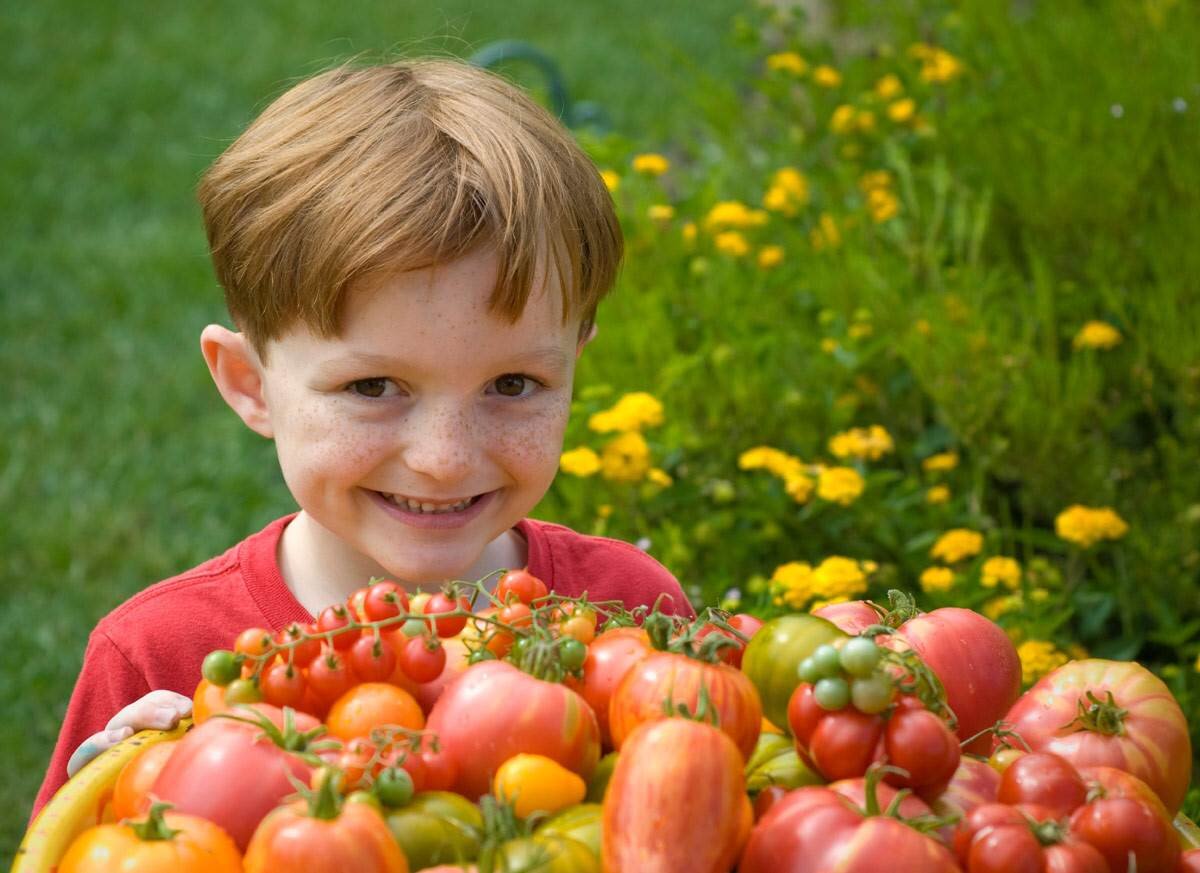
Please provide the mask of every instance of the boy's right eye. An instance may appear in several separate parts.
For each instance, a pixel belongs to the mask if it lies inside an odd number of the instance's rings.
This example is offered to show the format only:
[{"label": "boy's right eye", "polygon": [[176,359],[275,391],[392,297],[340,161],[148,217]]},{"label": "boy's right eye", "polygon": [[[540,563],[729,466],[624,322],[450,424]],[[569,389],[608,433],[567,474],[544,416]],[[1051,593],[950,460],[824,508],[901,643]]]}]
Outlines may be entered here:
[{"label": "boy's right eye", "polygon": [[355,395],[370,398],[379,398],[385,396],[388,392],[390,380],[382,377],[356,380],[348,385],[348,390]]}]

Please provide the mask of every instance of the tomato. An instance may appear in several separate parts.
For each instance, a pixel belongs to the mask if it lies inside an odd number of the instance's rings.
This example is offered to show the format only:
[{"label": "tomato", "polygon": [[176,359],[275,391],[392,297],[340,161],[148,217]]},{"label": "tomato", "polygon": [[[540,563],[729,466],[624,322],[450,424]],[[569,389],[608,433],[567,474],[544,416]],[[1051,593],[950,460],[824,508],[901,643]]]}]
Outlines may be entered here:
[{"label": "tomato", "polygon": [[159,773],[173,752],[178,740],[158,742],[147,746],[123,767],[114,785],[112,802],[113,814],[117,820],[145,815],[151,805],[148,793]]},{"label": "tomato", "polygon": [[881,623],[881,615],[869,601],[849,601],[827,605],[813,611],[812,614],[818,616],[831,622],[846,634],[853,636],[857,635],[870,626]]},{"label": "tomato", "polygon": [[888,764],[906,770],[908,775],[888,774],[887,781],[896,786],[911,789],[927,801],[940,794],[950,782],[959,765],[961,756],[958,740],[940,717],[925,709],[897,708],[887,720],[884,732],[884,746]]},{"label": "tomato", "polygon": [[1068,761],[1056,755],[1045,753],[1029,753],[1015,760],[1001,776],[997,796],[999,802],[1008,804],[1035,803],[1048,808],[1056,818],[1067,816],[1087,800],[1087,787],[1082,777]]},{"label": "tomato", "polygon": [[640,628],[624,627],[604,631],[590,644],[583,664],[581,680],[568,680],[567,684],[579,692],[595,713],[604,747],[610,749],[612,744],[609,726],[609,704],[612,694],[630,667],[653,651],[647,633]]},{"label": "tomato", "polygon": [[445,791],[453,787],[457,777],[457,772],[453,761],[440,747],[436,752],[430,744],[423,744],[420,754],[425,769],[425,790],[434,791]]},{"label": "tomato", "polygon": [[742,669],[757,689],[765,716],[771,723],[781,727],[788,723],[787,711],[790,698],[799,683],[798,665],[819,646],[847,636],[833,624],[819,617],[807,614],[792,614],[779,617],[765,623],[748,644],[743,656]]},{"label": "tomato", "polygon": [[502,575],[496,587],[494,594],[501,604],[507,604],[514,599],[529,606],[536,600],[547,596],[548,590],[544,582],[526,569],[512,569]]},{"label": "tomato", "polygon": [[395,726],[420,731],[425,725],[424,715],[415,699],[407,692],[389,683],[371,682],[358,685],[348,690],[334,702],[326,718],[326,723],[332,736],[347,740],[368,736],[374,729],[386,726]]},{"label": "tomato", "polygon": [[[723,647],[718,651],[718,658],[736,668],[740,668],[746,644],[729,632],[712,624],[708,624],[703,627],[696,637],[699,641],[713,633],[717,633],[734,641],[735,645]],[[757,631],[764,623],[756,617],[746,614],[735,614],[728,619],[728,624],[733,628],[748,638],[752,638]]]},{"label": "tomato", "polygon": [[[285,644],[294,643],[291,649],[291,659],[294,666],[302,668],[307,667],[319,655],[321,647],[321,640],[316,636],[318,632],[315,624],[301,624],[293,622],[275,635],[274,640],[276,645],[282,648]],[[284,661],[289,658],[285,649],[281,654]]]},{"label": "tomato", "polygon": [[893,818],[877,815],[867,815],[839,793],[827,787],[808,786],[794,790],[775,804],[754,828],[738,868],[739,873],[820,873],[834,870],[857,871],[910,870],[925,873],[957,873],[960,869],[949,851],[933,839]]},{"label": "tomato", "polygon": [[196,688],[193,695],[193,721],[195,725],[201,724],[215,713],[223,711],[228,708],[225,702],[225,687],[211,683],[206,679],[201,679]]},{"label": "tomato", "polygon": [[537,812],[552,814],[582,802],[586,794],[586,783],[580,776],[546,756],[520,752],[500,765],[494,778],[494,792],[498,798],[512,804],[517,817],[527,818]]},{"label": "tomato", "polygon": [[397,659],[396,653],[389,642],[381,636],[377,639],[369,635],[364,635],[354,642],[349,651],[348,659],[355,675],[363,682],[386,682],[395,670]]},{"label": "tomato", "polygon": [[407,595],[403,588],[389,580],[382,580],[370,586],[363,601],[363,610],[366,620],[372,622],[381,621],[409,611],[409,603]]},{"label": "tomato", "polygon": [[439,738],[441,745],[454,762],[457,774],[454,790],[475,799],[489,791],[493,775],[502,763],[517,753],[530,752],[546,755],[587,780],[599,759],[599,731],[593,712],[580,695],[561,684],[544,681],[524,673],[508,662],[485,661],[473,665],[443,691],[429,715],[428,730]]},{"label": "tomato", "polygon": [[835,711],[824,711],[811,733],[807,743],[802,745],[797,733],[798,750],[826,780],[835,780],[861,777],[872,763],[880,758],[885,724],[881,716],[862,713],[850,707]]},{"label": "tomato", "polygon": [[602,803],[618,759],[619,755],[614,751],[602,756],[588,781],[588,789],[585,801],[593,803]]},{"label": "tomato", "polygon": [[587,846],[575,839],[557,834],[536,834],[530,837],[519,837],[501,844],[496,855],[495,873],[600,873],[600,865],[597,857]]},{"label": "tomato", "polygon": [[251,628],[241,632],[237,637],[234,648],[235,652],[249,656],[257,656],[265,654],[272,645],[272,635],[269,631],[262,628]]},{"label": "tomato", "polygon": [[959,765],[946,789],[931,802],[932,809],[939,817],[962,819],[974,809],[985,804],[997,802],[1000,776],[995,769],[988,764],[968,756],[962,756]]},{"label": "tomato", "polygon": [[497,619],[504,624],[512,628],[522,628],[529,627],[532,623],[532,610],[525,603],[515,602],[502,608],[497,615]]},{"label": "tomato", "polygon": [[1147,803],[1128,797],[1105,797],[1080,806],[1071,816],[1069,828],[1071,834],[1096,847],[1104,857],[1112,871],[1125,870],[1131,853],[1138,871],[1175,871],[1181,852],[1179,838],[1169,820],[1162,817]]},{"label": "tomato", "polygon": [[443,592],[437,592],[431,596],[424,606],[424,614],[434,617],[432,624],[437,635],[444,638],[458,635],[464,628],[467,621],[467,615],[463,615],[440,618],[436,616],[460,610],[468,614],[472,611],[470,601],[465,596],[461,596],[455,601]]},{"label": "tomato", "polygon": [[[914,617],[903,624],[895,634],[878,640],[881,644],[895,649],[911,648],[937,676],[944,687],[947,703],[957,717],[957,736],[964,741],[992,726],[1005,715],[1019,695],[1021,686],[1021,665],[1012,641],[1000,627],[983,616],[968,609],[947,607]],[[992,749],[992,738],[986,734],[973,740],[963,751],[986,755]]]},{"label": "tomato", "polygon": [[536,833],[546,835],[561,835],[577,840],[587,846],[596,857],[600,857],[602,842],[602,807],[600,803],[590,802],[570,806],[554,815],[537,826]]},{"label": "tomato", "polygon": [[788,790],[804,785],[821,784],[822,778],[801,760],[793,743],[790,739],[779,734],[765,732],[760,735],[753,753],[747,762],[744,770],[748,793],[755,794],[774,786]]},{"label": "tomato", "polygon": [[300,800],[274,810],[262,821],[249,844],[244,861],[245,873],[274,873],[281,870],[302,870],[306,873],[339,873],[349,869],[361,873],[409,873],[408,863],[379,811],[369,803],[346,803],[330,818],[327,809],[318,814],[307,800]]},{"label": "tomato", "polygon": [[1144,782],[1126,771],[1110,767],[1099,766],[1076,768],[1088,787],[1090,796],[1119,797],[1128,797],[1140,800],[1148,804],[1164,819],[1170,820],[1172,817],[1156,793]]},{"label": "tomato", "polygon": [[451,638],[438,641],[445,653],[445,664],[439,676],[430,681],[418,684],[409,679],[399,666],[390,681],[408,690],[419,702],[424,712],[428,715],[446,687],[461,675],[470,665],[469,657],[471,653],[465,642],[460,638]]},{"label": "tomato", "polygon": [[482,814],[477,806],[460,795],[442,791],[418,793],[410,804],[387,814],[386,821],[393,838],[402,849],[412,870],[423,870],[433,865],[474,860],[479,851],[483,828]]},{"label": "tomato", "polygon": [[677,717],[643,723],[628,736],[617,762],[603,806],[602,866],[607,873],[670,873],[685,870],[697,873],[726,873],[735,863],[752,825],[752,811],[745,791],[743,754],[725,733],[710,725]]},{"label": "tomato", "polygon": [[280,707],[289,706],[298,709],[303,700],[306,687],[305,679],[300,668],[277,660],[266,670],[261,678],[260,683],[263,699],[269,704]]},{"label": "tomato", "polygon": [[[156,811],[150,815],[149,830],[140,833],[133,822],[97,825],[86,830],[73,840],[56,868],[59,873],[107,873],[116,869],[126,873],[242,873],[242,858],[232,839],[218,825],[199,817],[168,811]],[[168,830],[177,831],[168,836]]]},{"label": "tomato", "polygon": [[[667,706],[673,712],[683,705],[691,713],[715,724],[733,740],[745,759],[751,757],[761,729],[762,709],[755,686],[744,673],[726,664],[710,664],[681,654],[657,652],[637,662],[628,670],[613,694],[609,706],[609,721],[614,745],[619,749],[635,728],[644,722],[668,717]],[[707,690],[707,703],[701,704],[701,689]]]},{"label": "tomato", "polygon": [[1097,765],[1111,766],[1132,773],[1152,787],[1172,814],[1180,810],[1191,778],[1192,756],[1187,720],[1165,683],[1138,663],[1090,659],[1070,662],[1041,678],[1010,710],[1004,719],[1035,750],[1057,753],[1078,767]]},{"label": "tomato", "polygon": [[1003,747],[995,750],[990,757],[988,761],[989,765],[998,773],[1003,773],[1018,758],[1026,753],[1024,750],[1011,747]]},{"label": "tomato", "polygon": [[[284,798],[294,793],[291,777],[309,785],[312,771],[309,764],[270,741],[261,727],[222,717],[214,717],[191,730],[182,738],[154,781],[151,792],[157,799],[174,804],[176,811],[209,819],[222,827],[240,848],[247,845],[255,828],[265,815]],[[252,709],[267,716],[279,727],[285,717],[277,708],[258,703]],[[294,717],[297,731],[306,732],[319,725],[316,719],[298,712]]]},{"label": "tomato", "polygon": [[596,621],[594,615],[590,616],[586,614],[577,614],[566,619],[559,626],[560,633],[565,637],[570,637],[585,646],[594,641],[596,634]]},{"label": "tomato", "polygon": [[[849,779],[838,780],[830,783],[825,787],[850,801],[856,808],[865,809],[867,804],[867,794],[869,789],[866,778],[858,777]],[[932,816],[932,811],[929,805],[916,795],[907,794],[899,799],[897,808],[900,816],[907,819]],[[881,810],[886,810],[900,794],[900,790],[880,781],[875,787],[877,804]]]},{"label": "tomato", "polygon": [[424,636],[407,638],[399,652],[399,664],[404,673],[414,682],[419,684],[433,681],[441,675],[446,665],[446,650],[437,639]]},{"label": "tomato", "polygon": [[341,631],[351,624],[352,618],[347,607],[340,605],[333,605],[322,610],[317,619],[317,628],[320,633],[340,632],[328,639],[333,648],[342,653],[349,648],[361,634],[357,631]]},{"label": "tomato", "polygon": [[342,654],[326,645],[319,656],[308,669],[307,678],[310,687],[319,700],[331,705],[357,682]]}]

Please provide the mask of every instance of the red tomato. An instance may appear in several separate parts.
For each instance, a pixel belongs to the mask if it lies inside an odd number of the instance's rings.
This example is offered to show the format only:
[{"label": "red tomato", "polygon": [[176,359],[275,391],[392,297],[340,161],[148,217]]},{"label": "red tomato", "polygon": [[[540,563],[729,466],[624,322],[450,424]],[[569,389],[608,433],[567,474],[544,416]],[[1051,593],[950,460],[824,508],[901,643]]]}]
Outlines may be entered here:
[{"label": "red tomato", "polygon": [[400,667],[412,681],[419,684],[431,682],[442,674],[446,664],[446,650],[437,639],[420,635],[405,640],[398,656]]},{"label": "red tomato", "polygon": [[884,742],[888,763],[907,771],[907,775],[888,774],[888,782],[899,787],[910,788],[925,799],[932,799],[941,793],[949,783],[960,763],[961,754],[957,738],[942,719],[927,710],[921,709],[897,708],[888,720],[884,732]]},{"label": "red tomato", "polygon": [[1173,818],[1156,793],[1144,782],[1131,774],[1113,767],[1096,766],[1076,768],[1089,789],[1089,796],[1126,797],[1141,800],[1151,806],[1162,818],[1169,819]]},{"label": "red tomato", "polygon": [[327,705],[332,703],[340,697],[357,681],[341,654],[325,645],[321,654],[308,668],[308,683],[314,694]]},{"label": "red tomato", "polygon": [[839,711],[826,711],[813,730],[806,749],[800,751],[827,780],[850,779],[863,776],[870,765],[881,757],[881,742],[884,732],[884,719],[878,715],[868,715],[848,706]]},{"label": "red tomato", "polygon": [[384,580],[369,586],[363,602],[363,610],[366,620],[371,622],[380,621],[394,617],[409,610],[409,603],[406,591],[394,582],[389,580]]},{"label": "red tomato", "polygon": [[[968,756],[962,756],[958,767],[947,788],[932,801],[932,809],[939,817],[962,819],[974,809],[985,804],[996,802],[1000,778],[999,773],[988,764]],[[954,828],[950,827],[945,830],[948,837]]]},{"label": "red tomato", "polygon": [[352,593],[347,599],[345,605],[350,616],[355,620],[361,623],[365,623],[368,620],[365,612],[365,601],[369,591],[368,586],[363,586]]},{"label": "red tomato", "polygon": [[112,805],[114,817],[118,820],[144,816],[150,807],[149,790],[177,745],[177,740],[157,742],[144,748],[123,767],[114,785]]},{"label": "red tomato", "polygon": [[1078,767],[1101,765],[1125,770],[1143,780],[1156,792],[1172,815],[1180,809],[1191,778],[1192,756],[1187,720],[1168,688],[1158,677],[1137,663],[1090,659],[1070,662],[1041,678],[1010,710],[1004,719],[1035,750],[1056,753]]},{"label": "red tomato", "polygon": [[300,708],[305,696],[306,684],[301,668],[277,660],[265,671],[260,680],[260,685],[264,701],[274,706]]},{"label": "red tomato", "polygon": [[762,709],[757,691],[749,678],[742,672],[725,664],[709,664],[681,654],[657,652],[637,662],[627,671],[611,698],[609,706],[609,723],[614,745],[618,750],[635,728],[642,723],[667,717],[666,706],[672,711],[685,705],[690,713],[697,713],[700,706],[701,688],[706,688],[711,713],[704,716],[732,738],[746,760],[751,756],[761,731]]},{"label": "red tomato", "polygon": [[905,870],[926,873],[959,873],[960,869],[949,851],[933,839],[893,818],[878,816],[866,816],[843,796],[827,787],[807,786],[794,790],[776,804],[754,828],[738,867],[739,873],[817,873],[834,870],[857,871]]},{"label": "red tomato", "polygon": [[1033,832],[1030,820],[1041,821],[1044,810],[1024,805],[1014,806],[991,802],[974,808],[960,823],[953,836],[953,847],[968,873],[1042,873],[1108,873],[1107,862],[1097,849],[1054,826],[1042,829],[1040,837]]},{"label": "red tomato", "polygon": [[424,764],[425,780],[425,791],[448,791],[452,789],[457,777],[457,772],[454,762],[444,749],[439,747],[438,751],[434,751],[430,745],[424,744],[420,754]]},{"label": "red tomato", "polygon": [[385,682],[390,678],[396,666],[397,656],[390,643],[381,636],[378,640],[369,635],[363,635],[350,648],[348,658],[354,674],[361,682]]},{"label": "red tomato", "polygon": [[[326,607],[318,616],[317,625],[319,632],[326,633],[344,628],[351,623],[351,617],[348,610],[345,606],[338,605]],[[332,646],[339,651],[344,651],[353,645],[359,634],[354,631],[344,631],[332,637]]]},{"label": "red tomato", "polygon": [[[321,646],[321,640],[315,637],[317,630],[315,624],[304,625],[293,622],[275,635],[276,644],[280,646],[290,642],[297,642],[292,648],[292,662],[296,667],[303,668],[308,666],[319,654]],[[286,652],[281,655],[287,661]]]},{"label": "red tomato", "polygon": [[752,812],[745,787],[743,755],[726,734],[712,726],[684,719],[672,718],[644,723],[630,734],[620,753],[602,806],[602,868],[609,873],[727,873],[735,863],[752,825]]},{"label": "red tomato", "polygon": [[507,662],[487,661],[472,665],[441,693],[430,714],[427,729],[438,737],[442,747],[454,763],[457,775],[454,790],[474,800],[489,791],[496,769],[513,755],[524,752],[546,755],[587,780],[599,759],[599,730],[589,705],[575,692],[561,684],[543,681],[523,672]]},{"label": "red tomato", "polygon": [[858,600],[827,605],[813,611],[812,614],[831,622],[848,635],[855,636],[859,634],[868,627],[880,623],[881,614],[867,601]]},{"label": "red tomato", "polygon": [[[187,733],[179,742],[153,784],[152,793],[157,799],[172,803],[176,811],[206,818],[223,828],[241,849],[245,848],[260,821],[286,797],[295,792],[290,776],[308,785],[311,779],[311,767],[300,758],[265,739],[262,728],[225,718],[214,717]],[[251,708],[269,716],[278,726],[283,723],[283,713],[274,707],[258,703]],[[295,717],[296,730],[307,731],[319,724],[315,718],[298,712]]]},{"label": "red tomato", "polygon": [[[746,644],[732,634],[714,625],[708,624],[697,635],[696,639],[702,639],[713,633],[718,633],[734,641],[737,645],[720,648],[718,654],[721,660],[739,669]],[[754,634],[764,624],[761,620],[754,616],[747,614],[737,614],[730,617],[728,621],[729,625],[748,638],[752,638]]]},{"label": "red tomato", "polygon": [[454,636],[460,633],[466,625],[467,615],[439,618],[435,616],[460,610],[470,614],[471,610],[470,601],[464,596],[460,596],[457,601],[453,600],[443,592],[437,592],[431,596],[425,604],[424,615],[435,617],[432,623],[438,636],[445,638]]},{"label": "red tomato", "polygon": [[571,679],[566,683],[580,693],[593,710],[597,719],[602,743],[605,748],[612,748],[612,741],[609,725],[609,704],[613,693],[627,671],[633,664],[649,655],[653,650],[645,631],[635,627],[622,627],[606,631],[597,636],[589,646],[583,667],[581,680]]},{"label": "red tomato", "polygon": [[1177,873],[1200,873],[1200,848],[1194,848],[1186,851],[1182,853],[1178,867]]},{"label": "red tomato", "polygon": [[502,575],[496,587],[494,594],[501,604],[507,604],[514,599],[527,605],[531,604],[536,600],[547,596],[548,590],[544,582],[526,569],[512,569]]},{"label": "red tomato", "polygon": [[502,608],[496,616],[499,621],[513,628],[529,627],[532,622],[532,610],[526,604],[519,602],[514,602]]},{"label": "red tomato", "polygon": [[1017,758],[1001,776],[997,797],[999,802],[1008,804],[1033,803],[1046,807],[1057,818],[1066,817],[1087,800],[1087,787],[1082,777],[1070,763],[1059,756],[1047,753],[1030,753]]},{"label": "red tomato", "polygon": [[1086,804],[1075,811],[1070,818],[1070,833],[1097,848],[1114,871],[1126,870],[1131,853],[1138,871],[1175,871],[1181,852],[1179,838],[1170,821],[1157,813],[1153,807],[1141,801],[1126,797],[1105,797]]}]

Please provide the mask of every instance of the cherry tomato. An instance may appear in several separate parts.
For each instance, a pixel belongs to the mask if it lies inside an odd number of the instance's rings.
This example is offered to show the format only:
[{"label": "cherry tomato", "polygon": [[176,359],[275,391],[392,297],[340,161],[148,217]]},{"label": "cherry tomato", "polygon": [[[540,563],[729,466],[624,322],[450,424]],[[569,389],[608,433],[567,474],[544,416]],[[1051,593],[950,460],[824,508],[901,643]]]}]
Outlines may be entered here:
[{"label": "cherry tomato", "polygon": [[352,618],[359,622],[367,622],[365,611],[365,601],[369,591],[369,587],[365,586],[356,590],[347,598],[346,603],[347,611]]},{"label": "cherry tomato", "polygon": [[425,790],[430,791],[449,791],[454,785],[457,778],[457,771],[455,762],[442,746],[436,752],[430,745],[424,744],[420,753],[425,769]]},{"label": "cherry tomato", "polygon": [[571,672],[577,672],[583,667],[587,654],[587,646],[574,637],[565,637],[559,647],[559,657],[563,668]]},{"label": "cherry tomato", "polygon": [[329,705],[355,684],[356,678],[340,653],[325,645],[320,656],[308,668],[308,681],[313,691],[320,700]]},{"label": "cherry tomato", "polygon": [[913,789],[920,796],[930,798],[936,796],[948,785],[960,763],[961,753],[958,739],[942,719],[928,710],[920,709],[898,708],[888,720],[884,731],[885,749],[889,763],[906,771],[908,775],[889,774],[887,781],[897,787]]},{"label": "cherry tomato", "polygon": [[1035,803],[1051,809],[1056,818],[1068,816],[1086,801],[1088,790],[1085,782],[1073,765],[1060,756],[1050,753],[1029,753],[1016,758],[1002,774],[997,798],[1002,804]]},{"label": "cherry tomato", "polygon": [[1008,768],[1016,759],[1025,754],[1024,750],[1012,747],[1003,747],[995,751],[988,760],[988,764],[999,773],[1005,772]]},{"label": "cherry tomato", "polygon": [[207,655],[202,664],[202,677],[212,684],[224,687],[240,676],[241,673],[236,654],[226,650],[215,650]]},{"label": "cherry tomato", "polygon": [[409,772],[401,767],[393,767],[389,766],[381,770],[373,786],[373,791],[383,805],[389,807],[401,807],[408,803],[412,798],[415,792],[414,782]]},{"label": "cherry tomato", "polygon": [[[318,617],[317,624],[319,632],[328,633],[345,627],[351,623],[351,618],[347,607],[336,605],[324,608]],[[352,646],[359,635],[352,631],[345,631],[332,636],[331,641],[333,647],[339,651],[345,651]]]},{"label": "cherry tomato", "polygon": [[355,675],[363,682],[386,682],[396,668],[397,656],[391,645],[383,638],[376,639],[371,636],[361,636],[349,650],[348,659]]},{"label": "cherry tomato", "polygon": [[432,595],[426,603],[424,609],[424,615],[435,617],[432,623],[438,636],[444,638],[453,637],[462,631],[466,624],[467,615],[461,615],[443,618],[435,618],[440,615],[460,610],[469,614],[471,610],[470,602],[466,596],[460,596],[457,601],[453,600],[443,592],[439,592]]},{"label": "cherry tomato", "polygon": [[537,599],[547,596],[548,592],[547,587],[542,580],[532,574],[526,569],[512,569],[502,575],[495,590],[495,595],[501,604],[509,604],[513,599],[530,606]]},{"label": "cherry tomato", "polygon": [[272,636],[270,632],[261,628],[251,628],[241,632],[237,638],[234,648],[235,652],[251,656],[257,656],[265,654],[270,647]]},{"label": "cherry tomato", "polygon": [[596,625],[594,615],[576,614],[565,620],[559,626],[560,634],[565,637],[570,637],[584,646],[589,645],[596,637]]},{"label": "cherry tomato", "polygon": [[304,698],[306,683],[300,668],[278,660],[264,672],[261,681],[262,697],[266,702],[279,707],[289,706],[298,709]]},{"label": "cherry tomato", "polygon": [[[281,647],[288,643],[294,643],[291,648],[292,662],[298,667],[306,667],[320,654],[321,640],[315,635],[318,633],[315,624],[307,624],[291,623],[275,636],[276,645]],[[285,661],[287,657],[285,649],[284,655]]]},{"label": "cherry tomato", "polygon": [[409,638],[404,643],[398,655],[398,662],[402,670],[413,682],[420,683],[430,682],[439,677],[444,669],[446,661],[446,653],[444,648],[437,640],[422,636]]},{"label": "cherry tomato", "polygon": [[370,586],[364,601],[364,611],[368,621],[381,621],[398,615],[409,610],[409,603],[406,591],[394,582],[389,580],[383,580]]},{"label": "cherry tomato", "polygon": [[235,680],[225,688],[224,701],[226,705],[231,706],[240,703],[256,703],[262,701],[261,689],[257,681],[247,678],[240,678]]},{"label": "cherry tomato", "polygon": [[514,628],[528,627],[532,622],[532,612],[529,606],[520,602],[514,602],[501,609],[497,616],[498,620],[508,626]]}]

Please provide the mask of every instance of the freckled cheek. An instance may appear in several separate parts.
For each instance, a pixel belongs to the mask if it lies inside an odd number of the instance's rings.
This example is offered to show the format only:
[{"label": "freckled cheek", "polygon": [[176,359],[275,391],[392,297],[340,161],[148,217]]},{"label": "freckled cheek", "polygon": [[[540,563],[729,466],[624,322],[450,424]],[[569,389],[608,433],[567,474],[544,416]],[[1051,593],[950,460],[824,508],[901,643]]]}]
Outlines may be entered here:
[{"label": "freckled cheek", "polygon": [[388,428],[377,425],[353,425],[343,417],[318,408],[296,411],[285,427],[277,430],[276,439],[281,465],[290,486],[303,488],[320,487],[318,480],[351,482],[376,467],[391,445],[391,434]]},{"label": "freckled cheek", "polygon": [[547,405],[517,420],[500,422],[488,428],[489,453],[516,474],[548,483],[557,470],[569,413],[570,402],[568,397],[565,401]]}]

